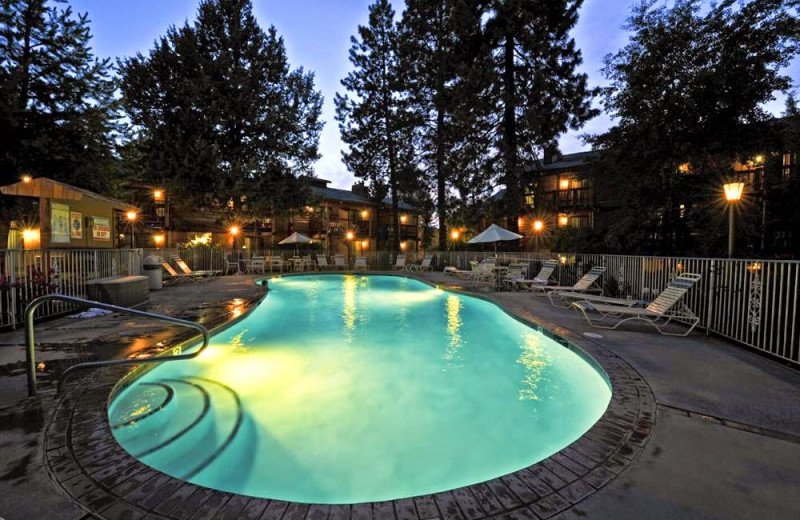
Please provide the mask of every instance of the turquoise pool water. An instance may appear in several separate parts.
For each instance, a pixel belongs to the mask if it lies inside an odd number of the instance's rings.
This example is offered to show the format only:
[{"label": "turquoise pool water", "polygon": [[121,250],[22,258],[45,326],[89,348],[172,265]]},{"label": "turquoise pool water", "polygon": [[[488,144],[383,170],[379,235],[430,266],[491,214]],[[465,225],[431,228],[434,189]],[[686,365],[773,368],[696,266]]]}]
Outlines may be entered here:
[{"label": "turquoise pool water", "polygon": [[114,398],[108,413],[116,439],[128,451],[156,469],[202,486],[259,497],[314,503],[350,503],[385,500],[432,493],[488,480],[525,467],[551,455],[580,437],[604,413],[612,394],[604,377],[578,354],[511,317],[490,302],[439,290],[414,280],[390,276],[310,275],[269,280],[270,293],[261,305],[236,325],[213,337],[210,348],[196,360],[164,363],[144,375]]}]

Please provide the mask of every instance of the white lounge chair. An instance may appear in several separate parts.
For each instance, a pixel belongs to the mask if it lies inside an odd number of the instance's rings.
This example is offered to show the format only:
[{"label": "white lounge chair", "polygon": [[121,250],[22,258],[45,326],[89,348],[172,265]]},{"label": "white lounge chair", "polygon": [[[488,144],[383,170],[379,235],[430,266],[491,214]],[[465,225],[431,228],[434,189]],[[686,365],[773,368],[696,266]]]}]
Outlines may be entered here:
[{"label": "white lounge chair", "polygon": [[532,279],[524,279],[517,282],[517,286],[526,287],[527,285],[527,290],[533,291],[535,287],[546,286],[549,282],[550,277],[552,276],[559,263],[555,260],[548,260],[543,263],[538,274]]},{"label": "white lounge chair", "polygon": [[202,275],[179,273],[167,262],[163,258],[159,260],[162,267],[168,275],[163,280],[165,284],[169,284],[184,281],[188,281],[193,282],[206,280],[208,277]]},{"label": "white lounge chair", "polygon": [[400,269],[405,269],[406,265],[406,255],[404,254],[398,254],[396,258],[396,261],[393,267],[393,269],[397,270]]},{"label": "white lounge chair", "polygon": [[367,258],[363,256],[358,256],[355,261],[354,268],[356,270],[367,270]]},{"label": "white lounge chair", "polygon": [[407,270],[411,272],[430,271],[432,270],[431,262],[432,264],[433,254],[426,254],[422,260],[421,264],[413,264],[408,266]]},{"label": "white lounge chair", "polygon": [[325,255],[316,255],[317,267],[318,270],[328,270],[330,267],[328,263],[327,258]]},{"label": "white lounge chair", "polygon": [[217,276],[223,272],[220,270],[194,270],[190,269],[184,260],[179,256],[171,256],[172,260],[174,261],[176,265],[183,273],[183,274],[194,275],[202,277],[210,277]]},{"label": "white lounge chair", "polygon": [[602,293],[603,289],[597,283],[606,270],[606,266],[594,266],[586,273],[572,286],[532,286],[532,291],[538,291],[549,296],[552,304],[556,305],[550,296],[552,292],[563,291],[594,293]]},{"label": "white lounge chair", "polygon": [[[572,302],[573,308],[582,313],[589,324],[594,327],[608,329],[615,329],[624,323],[633,320],[642,321],[656,328],[660,334],[674,336],[687,336],[696,327],[700,320],[681,300],[686,294],[702,277],[698,274],[684,273],[671,281],[655,300],[643,308],[628,306],[601,304],[585,301]],[[684,333],[670,333],[663,329],[673,321],[680,321],[690,326]],[[590,312],[599,314],[601,318],[593,320],[589,317]],[[608,326],[602,322],[607,319],[610,320]],[[610,321],[616,320],[612,325]]]},{"label": "white lounge chair", "polygon": [[338,255],[334,255],[334,265],[336,269],[343,269],[343,270],[347,268],[344,257],[343,255],[337,254]]}]

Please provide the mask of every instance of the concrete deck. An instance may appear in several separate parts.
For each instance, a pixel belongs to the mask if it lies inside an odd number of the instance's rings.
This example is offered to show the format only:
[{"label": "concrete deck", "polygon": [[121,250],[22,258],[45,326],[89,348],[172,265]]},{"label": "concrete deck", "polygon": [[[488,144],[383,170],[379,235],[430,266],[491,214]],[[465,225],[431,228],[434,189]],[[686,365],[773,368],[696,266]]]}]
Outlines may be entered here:
[{"label": "concrete deck", "polygon": [[[744,518],[800,519],[800,502],[795,498],[800,485],[800,373],[737,346],[696,333],[686,338],[667,338],[646,330],[604,331],[591,328],[572,311],[552,308],[547,300],[524,293],[482,294],[523,318],[537,322],[578,343],[594,343],[597,352],[611,351],[640,373],[654,394],[657,412],[650,437],[639,444],[644,447],[617,472],[598,471],[585,480],[593,489],[572,485],[539,507],[516,508],[494,514],[508,518],[671,518]],[[72,477],[80,495],[88,498],[80,503],[55,489],[51,466],[44,462],[43,430],[52,419],[57,400],[51,395],[20,401],[24,396],[24,374],[17,376],[21,336],[20,332],[0,334],[0,347],[0,366],[10,367],[0,379],[0,400],[17,404],[0,412],[0,517],[10,520],[33,518],[73,519],[90,518],[163,518],[156,510],[148,513],[126,506],[124,501],[105,503],[85,479]],[[438,499],[424,499],[388,506],[376,504],[345,509],[325,507],[280,507],[227,497],[222,505],[219,494],[200,493],[193,488],[186,501],[197,494],[203,500],[189,510],[169,516],[208,518],[273,518],[323,520],[330,518],[435,518],[470,519],[479,517],[464,496],[454,492],[448,504]],[[157,349],[176,340],[176,332],[126,318],[106,317],[81,320],[57,319],[40,328],[39,337],[53,347],[44,353],[46,365],[59,363],[58,358],[133,355],[161,342]],[[205,284],[187,284],[151,294],[151,310],[208,322],[222,322],[243,311],[262,290],[252,284],[252,277],[227,277]],[[462,285],[457,279],[437,273],[419,276],[432,283]],[[530,482],[512,490],[503,500],[523,502],[522,494],[531,493]],[[583,332],[598,332],[603,338],[588,339]],[[97,502],[89,514],[85,507],[94,498]],[[187,493],[185,486],[174,494]]]}]

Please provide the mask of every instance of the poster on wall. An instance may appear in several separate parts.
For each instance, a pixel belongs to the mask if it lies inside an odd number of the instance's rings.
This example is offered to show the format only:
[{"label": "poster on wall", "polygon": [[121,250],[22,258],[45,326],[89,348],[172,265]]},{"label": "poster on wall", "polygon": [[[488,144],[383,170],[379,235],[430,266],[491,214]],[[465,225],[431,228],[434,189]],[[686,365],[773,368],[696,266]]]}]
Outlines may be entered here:
[{"label": "poster on wall", "polygon": [[97,241],[110,241],[111,231],[110,219],[105,217],[92,217],[92,238]]},{"label": "poster on wall", "polygon": [[83,231],[83,218],[82,213],[76,212],[70,212],[70,235],[72,239],[82,239]]},{"label": "poster on wall", "polygon": [[69,206],[56,203],[51,203],[51,243],[70,243],[70,215]]}]

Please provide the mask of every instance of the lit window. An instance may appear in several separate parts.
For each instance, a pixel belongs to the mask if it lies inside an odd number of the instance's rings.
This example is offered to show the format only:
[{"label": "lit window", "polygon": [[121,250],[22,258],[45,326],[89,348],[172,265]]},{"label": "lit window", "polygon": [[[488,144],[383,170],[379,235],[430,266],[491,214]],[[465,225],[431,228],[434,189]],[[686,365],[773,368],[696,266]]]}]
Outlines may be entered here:
[{"label": "lit window", "polygon": [[570,180],[568,179],[561,179],[559,185],[559,186],[561,190],[565,190],[569,189],[570,185]]}]

